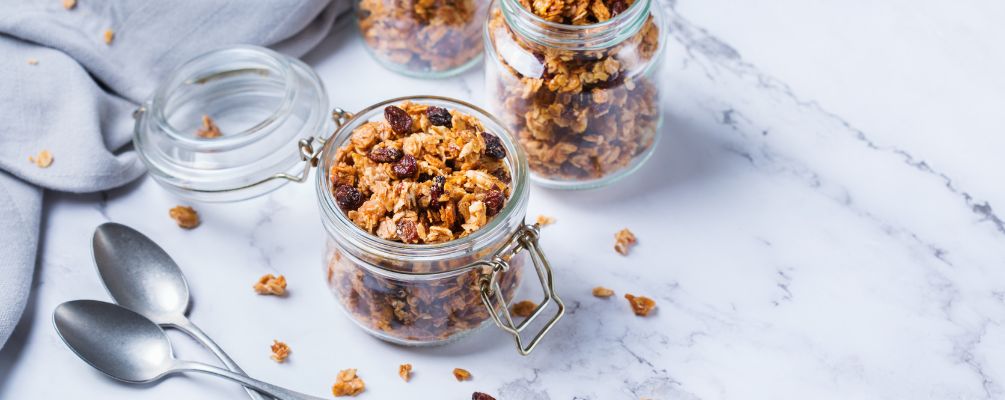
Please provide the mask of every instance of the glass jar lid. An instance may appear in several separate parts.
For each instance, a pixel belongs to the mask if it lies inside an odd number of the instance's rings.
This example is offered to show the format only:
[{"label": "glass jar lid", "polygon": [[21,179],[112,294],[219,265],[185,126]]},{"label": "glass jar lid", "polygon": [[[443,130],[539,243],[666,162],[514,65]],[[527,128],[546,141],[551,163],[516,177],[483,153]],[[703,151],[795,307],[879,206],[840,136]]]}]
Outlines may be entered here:
[{"label": "glass jar lid", "polygon": [[180,196],[200,201],[232,201],[248,199],[270,192],[290,181],[303,181],[306,177],[305,152],[311,152],[313,136],[326,134],[332,127],[327,112],[328,102],[326,90],[312,69],[299,60],[257,46],[233,46],[206,53],[187,62],[173,72],[158,88],[152,97],[137,110],[134,141],[138,153],[156,181]]}]

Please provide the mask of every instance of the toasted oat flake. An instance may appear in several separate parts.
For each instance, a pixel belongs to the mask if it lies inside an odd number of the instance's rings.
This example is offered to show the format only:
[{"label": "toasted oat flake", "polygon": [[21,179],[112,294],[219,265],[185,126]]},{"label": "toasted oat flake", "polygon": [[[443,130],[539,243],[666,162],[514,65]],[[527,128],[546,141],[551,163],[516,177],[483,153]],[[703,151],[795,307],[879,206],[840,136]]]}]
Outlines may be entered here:
[{"label": "toasted oat flake", "polygon": [[625,297],[631,306],[634,313],[638,316],[646,316],[654,309],[656,305],[655,301],[650,298],[643,296],[635,296],[631,294],[625,294]]},{"label": "toasted oat flake", "polygon": [[593,296],[602,298],[606,298],[610,297],[614,295],[614,291],[608,288],[600,286],[596,286],[598,287],[593,288],[592,292]]},{"label": "toasted oat flake", "polygon": [[459,368],[455,368],[454,370],[453,368],[453,374],[457,381],[461,381],[470,380],[472,376],[470,372],[464,369]]},{"label": "toasted oat flake", "polygon": [[39,62],[38,59],[34,58],[29,58],[28,57],[27,62],[29,65],[38,65]]},{"label": "toasted oat flake", "polygon": [[274,342],[271,346],[272,353],[271,358],[278,363],[283,363],[287,358],[291,352],[289,346],[285,343],[274,339]]},{"label": "toasted oat flake", "polygon": [[519,302],[515,304],[511,307],[511,313],[516,316],[525,318],[530,316],[538,306],[533,301],[525,300]]},{"label": "toasted oat flake", "polygon": [[637,243],[637,238],[628,228],[624,228],[615,234],[615,243],[614,248],[619,254],[624,255],[628,255],[629,247]]},{"label": "toasted oat flake", "polygon": [[195,135],[199,137],[206,138],[216,138],[222,136],[222,134],[219,128],[212,119],[209,115],[202,115],[202,126],[196,131]]},{"label": "toasted oat flake", "polygon": [[275,276],[271,274],[266,274],[259,279],[253,287],[256,292],[261,295],[268,295],[283,296],[286,292],[287,283],[285,278],[283,275]]},{"label": "toasted oat flake", "polygon": [[29,161],[33,163],[40,168],[48,168],[53,162],[53,157],[51,153],[47,150],[42,150],[35,156],[29,156]]},{"label": "toasted oat flake", "polygon": [[542,227],[545,226],[550,225],[556,222],[556,219],[552,217],[544,215],[538,215],[536,219],[536,224]]},{"label": "toasted oat flake", "polygon": [[365,382],[356,374],[357,370],[353,368],[340,371],[336,381],[332,388],[333,395],[337,397],[350,396],[355,396],[364,391],[365,389]]},{"label": "toasted oat flake", "polygon": [[179,227],[186,229],[192,229],[196,227],[200,224],[200,219],[198,214],[192,207],[179,205],[169,210],[170,217],[175,220]]},{"label": "toasted oat flake", "polygon": [[107,29],[103,31],[103,39],[104,43],[110,45],[113,41],[115,36],[115,32],[111,29]]},{"label": "toasted oat flake", "polygon": [[407,383],[410,379],[411,371],[413,366],[409,363],[404,363],[406,364],[401,364],[399,367],[399,376]]},{"label": "toasted oat flake", "polygon": [[62,4],[65,9],[70,10],[75,8],[77,4],[77,0],[63,0]]}]

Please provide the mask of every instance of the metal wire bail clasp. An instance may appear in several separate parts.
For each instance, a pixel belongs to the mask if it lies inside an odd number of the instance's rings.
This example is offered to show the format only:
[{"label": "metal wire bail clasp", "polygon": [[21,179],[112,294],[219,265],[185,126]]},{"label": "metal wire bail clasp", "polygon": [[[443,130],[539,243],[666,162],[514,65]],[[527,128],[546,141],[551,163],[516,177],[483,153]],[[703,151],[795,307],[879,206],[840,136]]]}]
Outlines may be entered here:
[{"label": "metal wire bail clasp", "polygon": [[[556,294],[554,288],[552,270],[548,261],[538,244],[539,232],[539,226],[535,225],[524,225],[490,260],[482,263],[492,267],[491,273],[482,277],[480,284],[480,292],[482,300],[497,326],[513,335],[519,351],[523,355],[528,355],[564,314],[565,310],[564,304]],[[510,269],[508,261],[524,249],[529,251],[544,293],[544,299],[531,314],[519,324],[515,324],[499,284],[500,275]],[[521,334],[524,329],[540,315],[544,313],[545,309],[552,303],[556,304],[558,308],[556,313],[525,346]],[[504,318],[500,318],[500,312]]]}]

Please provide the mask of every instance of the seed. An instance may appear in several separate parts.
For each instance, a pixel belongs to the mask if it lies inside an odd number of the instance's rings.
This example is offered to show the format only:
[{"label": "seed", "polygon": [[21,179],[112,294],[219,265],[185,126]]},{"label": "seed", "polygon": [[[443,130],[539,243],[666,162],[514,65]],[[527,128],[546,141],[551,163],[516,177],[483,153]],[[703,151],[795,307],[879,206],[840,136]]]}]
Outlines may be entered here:
[{"label": "seed", "polygon": [[418,167],[415,159],[412,155],[405,154],[399,161],[392,166],[392,170],[399,179],[402,179],[415,176],[418,171]]},{"label": "seed", "polygon": [[429,207],[434,209],[438,209],[440,205],[439,198],[444,194],[445,177],[441,176],[437,176],[433,178],[433,184],[431,188],[430,193],[431,198],[430,200]]},{"label": "seed", "polygon": [[395,147],[385,146],[376,147],[375,145],[368,154],[368,157],[373,161],[379,163],[389,163],[398,161],[403,156],[403,152]]},{"label": "seed", "polygon": [[444,126],[448,128],[452,128],[452,116],[449,111],[443,108],[439,107],[431,106],[426,111],[428,117],[431,124],[435,126]]},{"label": "seed", "polygon": [[405,135],[411,133],[412,124],[412,120],[407,112],[400,108],[392,105],[385,108],[384,112],[384,116],[394,132],[400,135]]},{"label": "seed", "polygon": [[356,210],[361,206],[364,201],[362,194],[355,187],[348,185],[342,185],[336,188],[335,193],[336,202],[340,208],[346,211]]},{"label": "seed", "polygon": [[500,139],[496,135],[485,132],[481,133],[486,145],[485,150],[485,155],[495,159],[501,159],[506,157],[506,151]]},{"label": "seed", "polygon": [[492,216],[496,214],[501,210],[503,206],[505,201],[505,197],[501,191],[497,190],[490,190],[486,195],[484,202],[486,208],[486,212],[488,216]]},{"label": "seed", "polygon": [[418,243],[418,236],[415,223],[414,221],[406,219],[401,219],[396,223],[398,237],[405,243]]}]

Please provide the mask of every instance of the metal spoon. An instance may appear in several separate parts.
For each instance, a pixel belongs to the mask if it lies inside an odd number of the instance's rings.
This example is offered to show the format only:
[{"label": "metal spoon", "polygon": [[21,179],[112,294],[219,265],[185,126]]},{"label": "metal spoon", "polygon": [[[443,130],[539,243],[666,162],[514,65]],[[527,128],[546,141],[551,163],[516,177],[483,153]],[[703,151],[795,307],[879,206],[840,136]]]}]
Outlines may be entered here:
[{"label": "metal spoon", "polygon": [[250,378],[224,369],[196,362],[175,359],[167,335],[156,323],[135,312],[115,304],[92,300],[77,300],[64,303],[56,307],[53,317],[54,325],[60,337],[77,355],[93,367],[113,378],[130,383],[144,383],[158,380],[167,375],[186,372],[200,372],[222,377],[282,400],[317,400],[321,399]]},{"label": "metal spoon", "polygon": [[[189,289],[182,271],[169,255],[159,246],[143,234],[125,225],[114,223],[104,223],[96,228],[92,241],[92,254],[103,283],[115,302],[144,316],[162,326],[175,328],[191,336],[217,356],[229,370],[240,374],[247,375],[212,339],[186,317],[189,304]],[[265,400],[258,392],[248,389],[249,396],[254,400]]]}]

